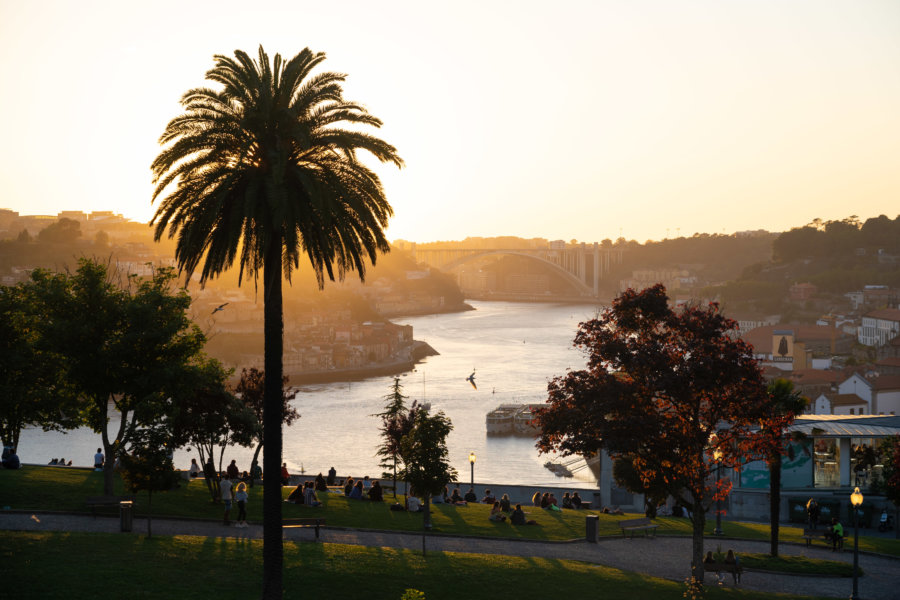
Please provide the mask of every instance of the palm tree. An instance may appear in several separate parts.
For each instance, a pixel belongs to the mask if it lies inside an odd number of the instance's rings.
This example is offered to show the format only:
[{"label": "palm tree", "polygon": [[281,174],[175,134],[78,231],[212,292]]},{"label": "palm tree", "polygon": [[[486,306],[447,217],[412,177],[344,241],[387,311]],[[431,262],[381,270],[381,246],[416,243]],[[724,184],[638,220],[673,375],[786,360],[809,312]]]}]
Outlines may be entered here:
[{"label": "palm tree", "polygon": [[152,164],[155,188],[153,200],[162,199],[152,221],[157,242],[168,228],[168,238],[176,238],[176,261],[188,280],[202,262],[200,284],[240,262],[239,284],[245,275],[263,278],[265,356],[264,425],[264,598],[282,598],[282,546],[280,468],[282,449],[282,383],[283,321],[282,276],[289,278],[305,252],[322,289],[326,275],[332,280],[354,270],[364,279],[366,258],[374,264],[378,252],[390,250],[383,230],[392,212],[377,175],[358,160],[358,151],[367,151],[381,162],[404,165],[393,146],[366,132],[367,127],[379,127],[382,123],[361,105],[343,100],[341,85],[346,76],[332,72],[312,73],[326,55],[305,49],[285,63],[277,53],[272,62],[260,46],[256,62],[240,49],[231,57],[216,55],[206,78],[222,87],[190,89],[180,100],[185,112],[169,122],[159,141],[163,148]]}]

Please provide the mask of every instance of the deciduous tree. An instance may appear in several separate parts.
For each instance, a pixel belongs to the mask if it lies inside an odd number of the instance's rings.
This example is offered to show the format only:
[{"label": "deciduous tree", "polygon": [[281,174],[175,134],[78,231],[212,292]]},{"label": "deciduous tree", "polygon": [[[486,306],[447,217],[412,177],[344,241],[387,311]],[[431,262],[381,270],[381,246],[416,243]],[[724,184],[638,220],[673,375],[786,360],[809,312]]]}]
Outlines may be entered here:
[{"label": "deciduous tree", "polygon": [[[104,489],[106,494],[113,494],[113,459],[126,447],[136,429],[156,423],[171,412],[172,400],[192,378],[192,370],[203,358],[204,335],[187,317],[191,299],[185,291],[174,287],[175,272],[169,268],[156,269],[150,278],[130,277],[127,285],[120,287],[111,280],[106,264],[82,258],[75,273],[36,272],[35,279],[47,292],[44,332],[61,358],[67,383],[78,395],[82,422],[100,435],[107,460],[104,467]],[[119,425],[110,433],[109,425],[115,411],[119,417]]]},{"label": "deciduous tree", "polygon": [[59,358],[47,344],[40,328],[44,319],[40,298],[33,282],[9,286],[0,286],[0,437],[5,445],[18,447],[20,433],[25,426],[39,426],[46,430],[61,430],[77,426],[77,410],[71,390],[66,384]]},{"label": "deciduous tree", "polygon": [[[235,394],[243,406],[255,416],[256,424],[252,431],[251,438],[256,442],[256,446],[251,465],[257,464],[259,454],[264,445],[264,408],[265,372],[254,367],[249,369],[242,369],[240,380],[235,387]],[[290,403],[292,396],[287,385],[289,379],[286,375],[282,377],[282,405],[283,425],[290,426],[300,417],[299,412]]]},{"label": "deciduous tree", "polygon": [[716,304],[687,306],[678,311],[671,308],[662,284],[641,291],[627,290],[600,317],[581,324],[574,342],[587,353],[588,367],[553,379],[549,385],[549,406],[537,415],[542,431],[538,444],[540,450],[591,455],[605,449],[614,459],[627,454],[632,456],[635,469],[649,480],[663,479],[675,496],[692,510],[693,528],[692,576],[702,581],[703,537],[706,513],[712,502],[728,493],[728,482],[715,490],[716,455],[725,469],[747,460],[748,441],[771,410],[761,376],[749,346],[733,335],[737,324],[721,315]]},{"label": "deciduous tree", "polygon": [[456,479],[457,472],[449,463],[446,439],[453,427],[451,422],[442,411],[430,416],[427,410],[417,410],[412,430],[400,441],[404,459],[403,478],[410,483],[413,491],[424,498],[424,513],[423,526],[425,530],[431,529],[430,499],[433,495],[441,493],[445,486]]}]

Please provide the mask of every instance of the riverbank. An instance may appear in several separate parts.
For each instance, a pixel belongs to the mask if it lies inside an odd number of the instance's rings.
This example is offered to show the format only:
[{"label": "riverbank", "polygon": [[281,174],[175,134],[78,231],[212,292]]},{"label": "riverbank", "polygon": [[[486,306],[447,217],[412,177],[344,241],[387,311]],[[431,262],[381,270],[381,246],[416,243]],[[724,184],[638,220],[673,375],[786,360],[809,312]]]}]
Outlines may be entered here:
[{"label": "riverbank", "polygon": [[307,384],[330,383],[364,380],[373,377],[395,375],[409,371],[426,357],[440,355],[435,349],[426,342],[416,340],[408,350],[407,356],[389,361],[385,361],[363,367],[314,371],[293,371],[285,370],[285,375],[289,376],[289,383],[294,386]]}]

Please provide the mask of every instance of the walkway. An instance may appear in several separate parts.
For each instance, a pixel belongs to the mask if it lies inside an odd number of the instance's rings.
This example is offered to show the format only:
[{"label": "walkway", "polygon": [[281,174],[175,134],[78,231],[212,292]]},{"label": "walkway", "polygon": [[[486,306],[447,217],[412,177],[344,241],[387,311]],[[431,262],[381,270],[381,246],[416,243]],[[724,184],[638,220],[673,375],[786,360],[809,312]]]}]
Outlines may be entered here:
[{"label": "walkway", "polygon": [[[689,572],[691,539],[670,537],[624,539],[620,537],[604,538],[596,545],[585,541],[557,542],[527,541],[435,535],[426,538],[427,551],[474,553],[579,560],[682,582]],[[737,587],[761,591],[847,598],[852,590],[852,580],[848,578],[806,577],[752,572],[746,572]],[[117,533],[121,524],[117,517],[92,517],[88,515],[36,514],[1,512],[0,530],[67,531]],[[880,556],[860,555],[860,564],[866,575],[859,580],[859,595],[867,600],[895,600],[900,582],[900,560]],[[390,547],[421,551],[422,535],[409,533],[325,528],[320,533],[323,542],[381,547]],[[226,527],[216,522],[160,519],[153,519],[154,535],[187,535],[262,539],[262,527],[256,524],[246,528]],[[834,553],[822,546],[807,548],[799,545],[782,544],[782,554],[852,562],[852,552]],[[766,553],[769,546],[767,542],[722,539],[722,550],[730,548],[739,553]],[[287,529],[285,539],[300,541],[314,541],[314,529]],[[134,533],[146,534],[146,519],[135,519]],[[706,541],[706,549],[715,549],[715,542]],[[732,586],[731,579],[727,576],[725,586]],[[708,573],[707,582],[712,583],[714,576]]]}]

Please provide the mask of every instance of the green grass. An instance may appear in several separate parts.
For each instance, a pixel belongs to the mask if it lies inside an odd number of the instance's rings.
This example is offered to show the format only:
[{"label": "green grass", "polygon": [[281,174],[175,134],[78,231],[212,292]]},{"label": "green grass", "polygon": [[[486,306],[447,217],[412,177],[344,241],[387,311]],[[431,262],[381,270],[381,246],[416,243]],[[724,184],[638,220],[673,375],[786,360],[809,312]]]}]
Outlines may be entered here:
[{"label": "green grass", "polygon": [[[841,577],[851,577],[853,572],[852,565],[838,561],[816,559],[793,555],[781,555],[775,558],[767,554],[747,554],[741,553],[740,558],[741,565],[745,568],[750,569],[789,573],[800,575],[823,575]],[[858,568],[859,575],[863,575],[863,570]]]},{"label": "green grass", "polygon": [[[448,553],[422,553],[388,548],[370,548],[345,545],[285,542],[284,585],[286,598],[325,597],[336,600],[364,598],[398,600],[407,588],[422,590],[427,600],[474,600],[570,598],[603,596],[604,600],[681,600],[684,589],[679,583],[575,561]],[[236,600],[258,597],[261,589],[262,547],[261,541],[187,536],[145,538],[137,535],[17,532],[0,532],[0,564],[4,565],[3,589],[16,591],[16,598],[53,600],[162,598]],[[708,585],[706,598],[750,600],[797,598]]]},{"label": "green grass", "polygon": [[[29,466],[16,471],[0,470],[0,505],[19,510],[41,510],[89,513],[85,498],[103,494],[103,474],[92,470]],[[488,520],[489,507],[480,503],[467,506],[432,505],[434,533],[543,540],[561,540],[583,538],[585,531],[585,516],[595,511],[575,511],[551,512],[524,506],[529,518],[538,521],[538,526],[513,526],[508,521],[496,523]],[[385,504],[357,501],[333,494],[318,493],[325,506],[316,509],[286,503],[283,507],[284,518],[317,515],[326,518],[328,525],[355,528],[409,531],[422,530],[422,515],[387,510],[394,498],[387,496]],[[212,503],[203,480],[193,480],[172,491],[153,494],[152,515],[207,519],[222,519],[223,505]],[[769,524],[724,521],[723,528],[725,537],[766,541],[769,537]],[[862,535],[860,539],[860,550],[900,556],[900,540]],[[659,535],[691,536],[691,523],[685,518],[661,517],[657,519]],[[620,516],[597,514],[600,536],[621,536],[617,521],[642,515]],[[250,522],[262,522],[262,488],[258,486],[251,490],[247,509]],[[781,526],[780,540],[802,543],[802,527]],[[146,493],[138,495],[136,515],[145,515],[150,505]],[[126,493],[122,481],[116,481],[116,493]],[[291,489],[285,488],[285,498]]]}]

